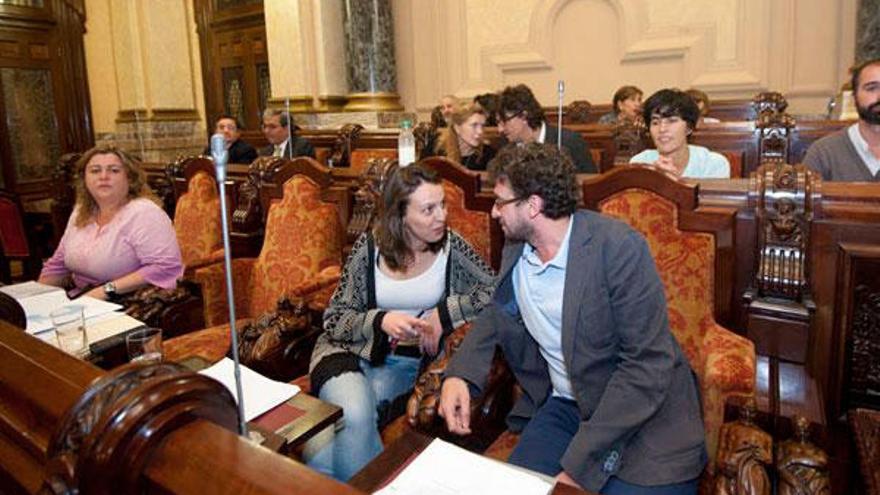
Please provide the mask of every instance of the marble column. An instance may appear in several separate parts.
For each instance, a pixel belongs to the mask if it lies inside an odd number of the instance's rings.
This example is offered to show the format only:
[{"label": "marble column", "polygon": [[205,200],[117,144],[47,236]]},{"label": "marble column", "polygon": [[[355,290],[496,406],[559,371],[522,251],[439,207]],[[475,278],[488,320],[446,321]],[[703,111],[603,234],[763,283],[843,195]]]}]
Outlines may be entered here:
[{"label": "marble column", "polygon": [[341,0],[343,4],[343,22],[345,37],[345,49],[349,98],[345,111],[355,112],[366,111],[402,111],[397,92],[396,67],[394,52],[393,23],[390,0]]},{"label": "marble column", "polygon": [[872,59],[880,58],[880,0],[860,0],[859,4],[857,20],[856,51],[856,62]]}]

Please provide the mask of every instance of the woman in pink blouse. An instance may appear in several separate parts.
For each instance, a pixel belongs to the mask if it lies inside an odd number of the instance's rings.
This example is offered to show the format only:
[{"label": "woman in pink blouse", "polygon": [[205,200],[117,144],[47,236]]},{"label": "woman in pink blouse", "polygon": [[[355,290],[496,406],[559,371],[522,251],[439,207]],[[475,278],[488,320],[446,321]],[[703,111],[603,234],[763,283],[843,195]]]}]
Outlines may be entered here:
[{"label": "woman in pink blouse", "polygon": [[63,236],[53,256],[45,263],[38,282],[58,286],[74,285],[70,295],[77,295],[85,291],[85,295],[100,299],[132,291],[149,284],[164,288],[174,288],[183,271],[180,251],[171,221],[146,183],[146,176],[138,163],[122,150],[109,146],[99,146],[87,151],[76,164],[76,181],[77,201]]}]

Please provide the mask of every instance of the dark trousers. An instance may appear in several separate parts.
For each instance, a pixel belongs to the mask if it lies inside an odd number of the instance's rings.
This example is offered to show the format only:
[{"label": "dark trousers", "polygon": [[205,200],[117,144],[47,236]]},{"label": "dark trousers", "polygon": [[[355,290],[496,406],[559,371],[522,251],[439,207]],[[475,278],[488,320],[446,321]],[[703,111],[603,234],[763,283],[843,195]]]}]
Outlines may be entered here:
[{"label": "dark trousers", "polygon": [[[554,396],[547,400],[540,408],[524,429],[517,445],[509,457],[508,462],[520,466],[551,476],[557,476],[562,470],[560,461],[573,437],[577,431],[581,420],[578,408],[575,401]],[[697,493],[698,485],[697,479],[682,483],[656,486],[643,486],[631,484],[612,476],[599,492],[608,495],[628,494],[637,495],[693,495]]]}]

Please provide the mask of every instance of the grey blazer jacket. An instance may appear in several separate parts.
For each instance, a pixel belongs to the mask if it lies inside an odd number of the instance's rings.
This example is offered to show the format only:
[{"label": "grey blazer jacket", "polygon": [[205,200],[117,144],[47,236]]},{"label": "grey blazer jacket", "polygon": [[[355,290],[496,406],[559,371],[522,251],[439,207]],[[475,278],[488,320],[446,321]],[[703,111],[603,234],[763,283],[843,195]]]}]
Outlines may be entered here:
[{"label": "grey blazer jacket", "polygon": [[[612,474],[629,483],[656,485],[687,481],[699,476],[707,460],[699,394],[695,375],[669,329],[664,291],[645,239],[626,224],[587,210],[574,213],[564,292],[561,336],[563,355],[582,421],[561,461],[562,468],[586,489],[598,492]],[[508,426],[515,431],[521,429],[552,392],[547,364],[540,353],[536,342],[526,330],[515,299],[511,271],[523,251],[521,242],[505,246],[500,274],[492,301],[481,313],[447,368],[446,375],[466,379],[478,395],[484,387],[494,350],[499,345],[524,393],[508,416]]]}]

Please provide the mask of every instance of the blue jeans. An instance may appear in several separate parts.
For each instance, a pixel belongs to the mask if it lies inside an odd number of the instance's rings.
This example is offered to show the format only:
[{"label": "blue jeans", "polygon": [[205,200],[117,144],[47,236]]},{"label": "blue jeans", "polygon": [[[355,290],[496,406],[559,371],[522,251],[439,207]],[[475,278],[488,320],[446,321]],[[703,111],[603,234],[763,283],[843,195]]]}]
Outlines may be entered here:
[{"label": "blue jeans", "polygon": [[[548,399],[539,409],[523,430],[518,443],[509,457],[508,462],[551,476],[556,476],[562,471],[561,460],[579,426],[581,419],[577,405],[575,401],[554,396]],[[698,487],[698,479],[682,483],[656,486],[643,486],[630,484],[612,475],[599,492],[608,495],[696,495]]]},{"label": "blue jeans", "polygon": [[308,442],[304,450],[304,459],[309,466],[318,471],[344,482],[349,479],[382,451],[383,447],[377,424],[379,408],[411,390],[417,377],[420,363],[418,358],[390,355],[383,366],[372,367],[366,360],[360,360],[360,367],[363,373],[348,372],[327,380],[320,390],[319,398],[343,408],[343,427],[336,433],[320,434]]}]

